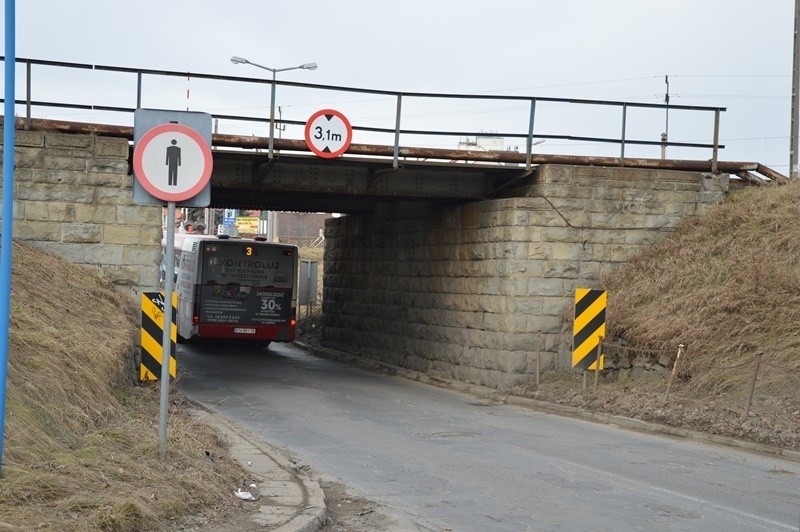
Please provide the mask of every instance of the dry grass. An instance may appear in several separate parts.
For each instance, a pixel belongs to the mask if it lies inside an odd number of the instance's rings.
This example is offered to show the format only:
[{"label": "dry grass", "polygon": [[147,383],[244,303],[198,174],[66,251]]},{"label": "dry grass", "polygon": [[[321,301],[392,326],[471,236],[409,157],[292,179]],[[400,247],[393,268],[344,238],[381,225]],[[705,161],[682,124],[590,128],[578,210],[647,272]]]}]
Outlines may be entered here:
[{"label": "dry grass", "polygon": [[695,397],[730,395],[738,399],[748,391],[755,352],[763,351],[765,364],[759,378],[759,396],[797,403],[797,386],[800,367],[800,254],[800,182],[785,186],[744,190],[701,219],[682,224],[668,240],[634,259],[613,276],[602,281],[610,294],[608,305],[609,336],[640,347],[673,349],[683,341],[688,347],[684,374],[690,378],[683,391]]},{"label": "dry grass", "polygon": [[[223,442],[210,428],[194,423],[174,393],[170,412],[168,460],[158,459],[159,385],[134,386],[134,352],[139,325],[139,311],[129,298],[87,270],[15,242],[13,254],[12,293],[3,479],[0,483],[0,528],[26,530],[37,528],[57,530],[172,530],[183,516],[221,510],[236,504],[233,493],[245,474],[226,454]],[[206,450],[217,458],[209,460]]]}]

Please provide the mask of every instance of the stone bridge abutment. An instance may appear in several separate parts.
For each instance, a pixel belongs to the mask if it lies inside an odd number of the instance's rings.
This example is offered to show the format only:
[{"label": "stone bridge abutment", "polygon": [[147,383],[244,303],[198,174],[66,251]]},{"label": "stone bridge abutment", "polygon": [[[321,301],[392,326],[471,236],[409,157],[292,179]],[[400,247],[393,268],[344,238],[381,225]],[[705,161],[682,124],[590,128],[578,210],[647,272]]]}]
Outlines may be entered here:
[{"label": "stone bridge abutment", "polygon": [[55,132],[16,130],[15,138],[14,238],[29,243],[74,263],[86,265],[99,271],[119,287],[137,298],[140,291],[157,289],[159,285],[159,265],[161,258],[162,215],[160,207],[133,204],[133,178],[129,173],[129,142],[123,138],[67,134]]},{"label": "stone bridge abutment", "polygon": [[723,200],[728,187],[728,176],[673,171],[544,165],[502,198],[444,207],[418,204],[395,204],[368,215],[329,219],[326,225],[324,304],[324,339],[330,346],[436,376],[493,387],[510,385],[535,373],[537,351],[541,354],[542,369],[570,367],[571,332],[564,328],[564,315],[571,312],[575,287],[592,288],[600,276],[610,273],[641,250],[664,239],[682,218],[700,215],[708,207]]}]

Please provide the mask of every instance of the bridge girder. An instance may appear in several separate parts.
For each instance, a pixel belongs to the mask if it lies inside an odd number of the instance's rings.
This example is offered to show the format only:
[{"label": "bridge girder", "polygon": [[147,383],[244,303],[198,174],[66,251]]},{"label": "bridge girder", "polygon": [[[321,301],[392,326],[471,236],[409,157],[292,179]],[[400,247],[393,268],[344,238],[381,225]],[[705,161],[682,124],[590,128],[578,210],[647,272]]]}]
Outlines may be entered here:
[{"label": "bridge girder", "polygon": [[369,212],[382,202],[404,200],[439,202],[460,202],[486,198],[498,186],[522,174],[524,170],[518,164],[496,165],[418,161],[406,161],[394,168],[391,160],[376,158],[339,158],[327,160],[302,154],[282,154],[270,160],[265,153],[215,150],[214,155],[214,171],[212,175],[212,206],[268,210],[340,212]]}]

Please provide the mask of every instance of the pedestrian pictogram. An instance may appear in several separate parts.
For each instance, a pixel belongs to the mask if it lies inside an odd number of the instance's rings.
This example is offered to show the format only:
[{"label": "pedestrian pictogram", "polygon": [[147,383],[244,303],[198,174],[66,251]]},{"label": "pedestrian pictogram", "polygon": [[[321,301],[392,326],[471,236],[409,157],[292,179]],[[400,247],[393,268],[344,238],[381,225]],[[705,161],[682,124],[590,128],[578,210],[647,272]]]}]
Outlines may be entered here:
[{"label": "pedestrian pictogram", "polygon": [[601,340],[605,335],[605,317],[607,298],[606,291],[602,290],[578,288],[575,292],[574,329],[573,344],[572,367],[584,370],[602,370],[604,366],[604,356],[601,352],[598,359],[597,350]]},{"label": "pedestrian pictogram", "polygon": [[352,140],[352,127],[349,121],[341,112],[330,109],[323,109],[313,114],[306,123],[305,132],[305,141],[310,150],[320,157],[327,158],[335,158],[343,154],[349,147]]},{"label": "pedestrian pictogram", "polygon": [[181,162],[181,148],[177,147],[177,139],[171,139],[171,146],[168,146],[166,150],[166,163],[168,167],[168,186],[177,186],[177,172]]},{"label": "pedestrian pictogram", "polygon": [[137,141],[134,151],[133,165],[136,178],[145,191],[156,198],[165,201],[181,202],[193,197],[201,192],[209,182],[213,167],[213,158],[208,144],[201,134],[186,125],[174,123],[167,123],[156,126],[149,130]]},{"label": "pedestrian pictogram", "polygon": [[[164,322],[164,292],[143,292],[141,298],[141,331],[140,336],[141,350],[140,381],[152,381],[160,379],[163,356],[163,350],[162,346]],[[177,313],[177,294],[173,292],[172,311],[172,321],[170,351],[169,374],[172,378],[176,378],[176,349],[177,331],[175,324]]]}]

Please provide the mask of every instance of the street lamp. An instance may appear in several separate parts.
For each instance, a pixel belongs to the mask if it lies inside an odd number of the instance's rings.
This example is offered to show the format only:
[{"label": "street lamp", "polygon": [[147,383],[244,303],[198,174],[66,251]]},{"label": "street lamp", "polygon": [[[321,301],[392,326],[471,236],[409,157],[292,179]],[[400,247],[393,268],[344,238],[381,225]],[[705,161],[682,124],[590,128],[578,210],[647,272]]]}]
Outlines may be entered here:
[{"label": "street lamp", "polygon": [[289,71],[297,69],[314,70],[318,67],[316,63],[308,63],[293,67],[281,68],[272,68],[252,62],[245,58],[238,56],[231,56],[230,61],[235,64],[248,64],[272,72],[272,78],[270,104],[270,122],[269,143],[268,158],[273,159],[274,133],[275,121],[274,123],[275,107],[276,75],[279,72]]}]

